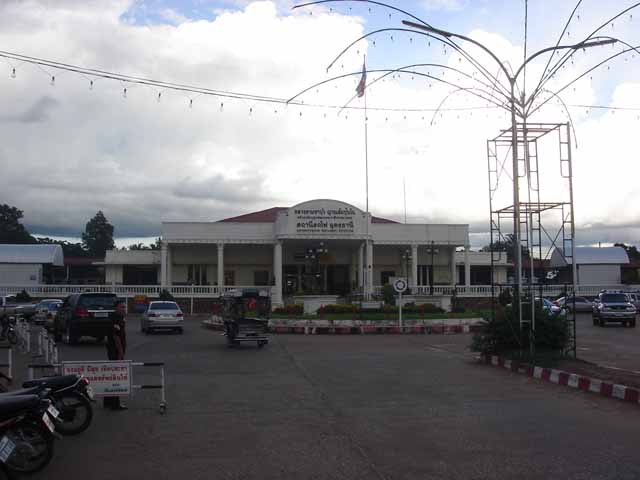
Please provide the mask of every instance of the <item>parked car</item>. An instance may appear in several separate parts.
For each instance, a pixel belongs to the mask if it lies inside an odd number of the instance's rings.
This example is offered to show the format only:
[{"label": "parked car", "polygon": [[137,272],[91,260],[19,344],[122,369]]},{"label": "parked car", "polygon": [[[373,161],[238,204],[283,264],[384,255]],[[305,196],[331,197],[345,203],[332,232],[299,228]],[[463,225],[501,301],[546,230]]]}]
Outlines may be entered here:
[{"label": "parked car", "polygon": [[160,329],[171,329],[183,334],[183,321],[184,315],[177,303],[172,301],[153,301],[149,303],[147,310],[144,313],[141,320],[141,331],[144,333],[150,333],[155,330]]},{"label": "parked car", "polygon": [[620,292],[610,292],[604,291],[597,296],[594,302],[592,310],[593,325],[605,326],[607,322],[621,322],[624,326],[636,327],[636,317],[637,311],[627,294]]},{"label": "parked car", "polygon": [[54,334],[56,341],[63,341],[70,344],[75,344],[83,336],[91,336],[99,342],[103,340],[112,326],[116,303],[118,299],[116,295],[111,293],[83,293],[70,295],[63,303],[59,310],[54,323]]},{"label": "parked car", "polygon": [[625,292],[625,293],[629,298],[636,308],[637,311],[640,310],[640,293],[638,292]]},{"label": "parked car", "polygon": [[[575,297],[575,308],[576,312],[585,312],[589,313],[592,312],[593,302],[583,297]],[[562,297],[553,302],[557,307],[566,308],[570,312],[574,309],[574,297]]]},{"label": "parked car", "polygon": [[53,320],[57,312],[58,308],[62,305],[63,301],[58,299],[45,299],[36,304],[34,317],[33,318],[33,322],[37,325],[45,325],[49,322],[53,326]]},{"label": "parked car", "polygon": [[8,295],[6,296],[0,296],[0,320],[10,316],[21,315],[28,319],[34,315],[35,311],[35,305],[32,301],[24,302],[19,301],[17,295]]}]

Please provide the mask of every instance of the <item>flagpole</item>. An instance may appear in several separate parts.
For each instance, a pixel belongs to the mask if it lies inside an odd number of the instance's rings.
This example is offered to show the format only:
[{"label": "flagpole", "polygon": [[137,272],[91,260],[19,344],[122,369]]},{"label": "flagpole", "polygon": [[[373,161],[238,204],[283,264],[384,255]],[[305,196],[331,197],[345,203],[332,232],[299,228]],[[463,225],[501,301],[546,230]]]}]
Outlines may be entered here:
[{"label": "flagpole", "polygon": [[[368,174],[368,123],[367,104],[367,100],[366,85],[364,91],[364,128],[365,150],[365,176],[366,198],[366,213],[369,214],[369,197]],[[366,55],[364,58],[365,63],[362,64],[366,66]]]}]

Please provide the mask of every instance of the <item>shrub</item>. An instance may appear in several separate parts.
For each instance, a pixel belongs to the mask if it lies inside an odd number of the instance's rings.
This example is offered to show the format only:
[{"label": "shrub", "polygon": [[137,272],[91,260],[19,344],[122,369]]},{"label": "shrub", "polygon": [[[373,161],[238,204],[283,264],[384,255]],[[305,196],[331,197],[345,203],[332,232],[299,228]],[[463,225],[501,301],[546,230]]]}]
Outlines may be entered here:
[{"label": "shrub", "polygon": [[303,304],[290,304],[283,307],[278,307],[273,310],[273,314],[286,315],[294,316],[297,315],[302,315],[304,312],[304,308]]},{"label": "shrub", "polygon": [[359,309],[357,305],[349,304],[330,304],[322,307],[318,310],[318,314],[321,311],[326,314],[341,314],[345,313],[354,314],[359,312]]},{"label": "shrub", "polygon": [[159,296],[159,300],[166,301],[175,301],[175,299],[171,293],[166,289],[164,289],[160,292]]},{"label": "shrub", "polygon": [[[520,325],[510,306],[506,307],[497,306],[494,317],[485,319],[481,332],[474,334],[471,346],[471,350],[487,354],[502,354],[528,348],[528,332],[521,332]],[[566,348],[570,337],[568,319],[564,316],[548,313],[537,307],[535,315],[536,320],[535,331],[535,346],[537,351],[563,352]],[[530,304],[523,302],[523,319],[530,319],[529,308]],[[523,341],[524,345],[519,344]]]},{"label": "shrub", "polygon": [[393,287],[389,284],[387,284],[383,286],[383,299],[385,304],[388,305],[394,306],[395,304],[395,291]]},{"label": "shrub", "polygon": [[21,292],[16,295],[16,300],[19,302],[27,302],[31,301],[31,297],[26,290],[23,289]]}]

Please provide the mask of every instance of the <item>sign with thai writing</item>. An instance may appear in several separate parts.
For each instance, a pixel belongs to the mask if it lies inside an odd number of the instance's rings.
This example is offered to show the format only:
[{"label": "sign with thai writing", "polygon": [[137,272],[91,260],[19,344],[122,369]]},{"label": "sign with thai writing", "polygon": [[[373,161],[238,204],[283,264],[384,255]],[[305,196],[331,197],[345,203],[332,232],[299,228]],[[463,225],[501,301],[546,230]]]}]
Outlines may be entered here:
[{"label": "sign with thai writing", "polygon": [[82,375],[88,379],[96,397],[103,396],[126,396],[130,395],[131,387],[131,368],[130,361],[108,361],[104,362],[83,361],[79,362],[62,362],[63,375]]},{"label": "sign with thai writing", "polygon": [[365,226],[366,218],[363,212],[348,204],[330,200],[316,200],[303,203],[291,208],[288,212],[287,233],[304,235],[329,236],[348,236],[365,233]]}]

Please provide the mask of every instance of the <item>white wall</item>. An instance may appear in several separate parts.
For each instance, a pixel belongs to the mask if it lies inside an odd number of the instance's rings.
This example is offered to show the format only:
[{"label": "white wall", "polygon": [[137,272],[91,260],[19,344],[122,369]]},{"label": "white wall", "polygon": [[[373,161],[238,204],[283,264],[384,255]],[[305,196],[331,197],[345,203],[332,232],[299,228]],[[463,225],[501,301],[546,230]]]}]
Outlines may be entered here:
[{"label": "white wall", "polygon": [[42,283],[42,264],[0,264],[0,284],[15,285],[23,285],[38,284]]},{"label": "white wall", "polygon": [[582,265],[578,264],[578,284],[583,285],[616,285],[621,283],[621,270],[620,265]]},{"label": "white wall", "polygon": [[123,284],[123,265],[105,265],[105,283],[110,284],[114,283],[117,284]]}]

